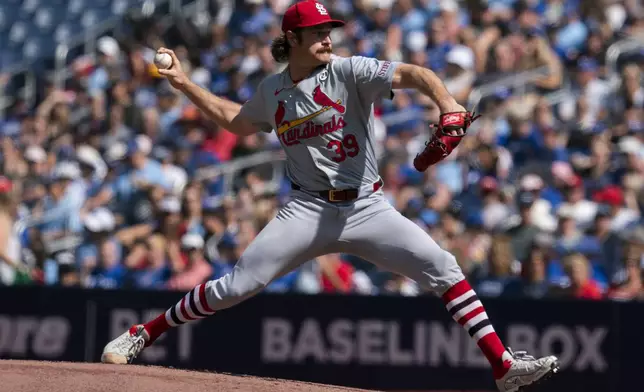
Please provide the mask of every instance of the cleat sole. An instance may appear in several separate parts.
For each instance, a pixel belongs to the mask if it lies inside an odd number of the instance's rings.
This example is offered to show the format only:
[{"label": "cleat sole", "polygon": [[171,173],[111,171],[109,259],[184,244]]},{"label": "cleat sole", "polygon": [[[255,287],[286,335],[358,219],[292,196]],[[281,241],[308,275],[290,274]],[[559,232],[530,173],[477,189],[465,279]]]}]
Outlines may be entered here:
[{"label": "cleat sole", "polygon": [[521,387],[516,391],[521,392],[544,392],[547,390],[542,388],[543,384],[545,383],[555,375],[559,373],[560,367],[559,363],[555,361],[551,364],[550,370],[539,379],[532,383],[532,384]]},{"label": "cleat sole", "polygon": [[102,363],[111,364],[129,364],[128,359],[124,356],[116,354],[106,353],[101,356],[101,361]]}]

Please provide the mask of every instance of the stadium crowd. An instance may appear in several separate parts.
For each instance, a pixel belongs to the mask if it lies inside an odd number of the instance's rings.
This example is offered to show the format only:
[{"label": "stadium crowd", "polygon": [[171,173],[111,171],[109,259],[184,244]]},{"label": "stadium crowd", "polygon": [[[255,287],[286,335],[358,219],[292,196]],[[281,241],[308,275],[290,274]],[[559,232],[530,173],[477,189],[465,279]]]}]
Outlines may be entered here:
[{"label": "stadium crowd", "polygon": [[[567,297],[623,300],[643,298],[644,244],[644,51],[635,52],[614,66],[606,62],[607,47],[626,37],[644,37],[644,9],[639,1],[504,0],[339,0],[323,2],[331,12],[349,22],[332,36],[337,55],[363,55],[427,66],[443,78],[450,92],[469,109],[475,103],[482,116],[450,158],[420,174],[410,164],[429,136],[429,124],[438,120],[438,109],[428,98],[412,91],[397,91],[393,100],[377,103],[377,137],[385,195],[398,210],[421,226],[443,247],[453,252],[481,296]],[[173,47],[194,82],[215,93],[241,103],[248,99],[264,76],[284,69],[271,58],[270,43],[279,33],[279,20],[289,1],[242,0],[235,5],[228,1],[212,1],[210,14],[176,21],[176,27],[166,32],[152,21],[135,21],[132,34],[100,37],[96,43],[97,62],[83,55],[72,63],[72,76],[61,90],[46,82],[34,108],[18,100],[1,120],[0,176],[0,284],[36,284],[92,287],[185,290],[229,271],[244,250],[287,198],[290,186],[283,176],[274,177],[271,163],[241,170],[230,185],[219,175],[203,175],[203,170],[262,151],[281,149],[274,133],[238,137],[210,122],[157,73],[152,61],[157,46]],[[267,287],[269,292],[338,293],[421,295],[418,285],[350,255],[330,254],[309,262]],[[526,70],[545,69],[538,77],[525,78]],[[479,102],[470,100],[473,91],[485,91]],[[284,233],[284,242],[297,233]]]}]

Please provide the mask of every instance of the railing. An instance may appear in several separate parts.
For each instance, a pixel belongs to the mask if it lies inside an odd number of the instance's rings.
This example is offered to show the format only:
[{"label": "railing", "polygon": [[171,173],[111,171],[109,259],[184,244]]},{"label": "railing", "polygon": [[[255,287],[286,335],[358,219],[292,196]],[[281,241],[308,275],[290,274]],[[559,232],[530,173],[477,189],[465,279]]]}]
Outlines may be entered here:
[{"label": "railing", "polygon": [[195,179],[199,181],[207,180],[222,176],[224,179],[224,193],[228,193],[232,187],[235,177],[240,171],[261,165],[267,164],[271,164],[273,168],[273,174],[271,180],[268,181],[267,187],[273,189],[278,187],[284,175],[284,168],[285,154],[283,149],[277,150],[263,151],[245,157],[239,158],[229,162],[198,169],[195,175]]},{"label": "railing", "polygon": [[473,89],[468,98],[468,108],[476,108],[482,99],[492,95],[497,89],[502,87],[518,89],[517,93],[520,94],[524,93],[528,84],[536,81],[549,73],[547,66],[541,67],[519,73],[515,73],[489,83],[485,84]]},{"label": "railing", "polygon": [[617,62],[622,54],[638,50],[644,49],[644,42],[641,41],[630,37],[616,42],[609,46],[606,52],[605,60],[609,73],[609,81],[612,87],[617,87],[620,82],[620,77]]},{"label": "railing", "polygon": [[[500,87],[514,88],[518,89],[518,95],[525,91],[525,87],[529,84],[548,74],[548,67],[542,67],[517,74],[513,74],[490,83],[480,86],[472,91],[468,99],[468,107],[476,108],[482,99],[491,95]],[[620,81],[620,77],[617,63],[621,55],[638,50],[644,49],[644,42],[633,38],[626,38],[612,44],[607,50],[605,59],[609,74],[608,81],[612,88],[618,87]],[[564,101],[570,98],[569,85],[565,85],[556,91],[545,95],[546,99],[553,105]]]}]

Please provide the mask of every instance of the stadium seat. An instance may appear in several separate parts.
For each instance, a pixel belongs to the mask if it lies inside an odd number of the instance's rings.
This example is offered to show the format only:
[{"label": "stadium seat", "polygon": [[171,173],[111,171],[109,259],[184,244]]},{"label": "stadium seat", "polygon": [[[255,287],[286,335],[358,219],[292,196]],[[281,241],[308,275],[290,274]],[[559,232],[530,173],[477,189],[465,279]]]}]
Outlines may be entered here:
[{"label": "stadium seat", "polygon": [[88,9],[82,14],[80,19],[80,23],[82,27],[87,29],[91,28],[101,22],[105,20],[111,16],[110,10],[107,8],[94,8],[92,9]]},{"label": "stadium seat", "polygon": [[64,19],[64,13],[60,12],[56,12],[55,8],[40,8],[34,13],[33,23],[37,29],[41,32],[51,32],[55,27],[58,23]]},{"label": "stadium seat", "polygon": [[130,1],[126,0],[113,0],[111,3],[110,9],[112,14],[115,15],[122,15],[127,11],[130,6]]},{"label": "stadium seat", "polygon": [[27,37],[28,34],[29,24],[23,21],[16,21],[12,26],[9,31],[8,38],[8,42],[10,46],[22,44]]},{"label": "stadium seat", "polygon": [[55,29],[53,35],[54,40],[56,43],[60,43],[68,41],[75,36],[81,33],[82,31],[80,24],[76,23],[65,22],[58,25]]},{"label": "stadium seat", "polygon": [[67,19],[70,20],[79,19],[81,15],[86,8],[86,0],[69,0],[67,4]]},{"label": "stadium seat", "polygon": [[32,15],[38,10],[41,4],[41,0],[24,0],[20,9],[20,16],[23,17],[27,15],[31,16]]},{"label": "stadium seat", "polygon": [[23,43],[23,49],[22,53],[25,60],[29,61],[33,61],[37,58],[43,54],[43,50],[44,48],[41,42],[38,38],[34,37],[30,37]]}]

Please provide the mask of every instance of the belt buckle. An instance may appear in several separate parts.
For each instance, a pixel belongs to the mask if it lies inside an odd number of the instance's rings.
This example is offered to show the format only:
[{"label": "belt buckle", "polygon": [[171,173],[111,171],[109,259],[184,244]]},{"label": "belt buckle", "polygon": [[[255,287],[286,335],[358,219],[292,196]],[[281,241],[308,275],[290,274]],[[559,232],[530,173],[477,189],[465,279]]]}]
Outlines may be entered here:
[{"label": "belt buckle", "polygon": [[342,190],[332,189],[333,190],[329,190],[329,201],[332,202],[339,202],[344,201],[341,199],[337,199],[335,196],[341,192],[342,192]]}]

